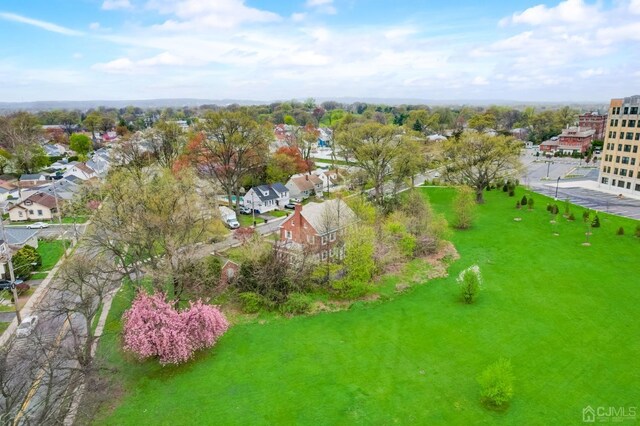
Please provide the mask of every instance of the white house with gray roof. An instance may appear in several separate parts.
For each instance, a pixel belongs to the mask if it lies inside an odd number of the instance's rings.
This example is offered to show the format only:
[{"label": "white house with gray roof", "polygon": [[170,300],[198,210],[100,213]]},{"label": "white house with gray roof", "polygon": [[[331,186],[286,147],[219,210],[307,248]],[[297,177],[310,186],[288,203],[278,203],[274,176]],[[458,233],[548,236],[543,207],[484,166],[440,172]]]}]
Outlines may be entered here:
[{"label": "white house with gray roof", "polygon": [[283,210],[285,205],[290,203],[290,196],[289,189],[281,183],[273,183],[275,184],[263,185],[251,188],[245,195],[243,199],[243,206],[247,207],[259,213],[264,213],[278,209]]}]

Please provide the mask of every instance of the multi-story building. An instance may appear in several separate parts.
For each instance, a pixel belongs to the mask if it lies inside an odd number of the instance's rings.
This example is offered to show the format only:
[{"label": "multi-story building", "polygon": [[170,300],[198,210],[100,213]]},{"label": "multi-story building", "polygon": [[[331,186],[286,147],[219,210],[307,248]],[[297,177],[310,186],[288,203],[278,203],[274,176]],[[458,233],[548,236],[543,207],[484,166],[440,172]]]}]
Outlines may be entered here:
[{"label": "multi-story building", "polygon": [[558,149],[565,154],[571,154],[575,152],[584,153],[589,149],[594,139],[594,135],[595,131],[592,129],[585,129],[578,127],[571,127],[564,129],[558,137],[559,141]]},{"label": "multi-story building", "polygon": [[640,195],[640,180],[637,175],[640,171],[640,155],[639,151],[640,141],[640,94],[622,99],[611,99],[608,122],[604,142],[604,147],[600,169],[599,186],[617,191],[622,194],[626,192]]},{"label": "multi-story building", "polygon": [[597,112],[589,112],[579,116],[579,128],[584,129],[590,129],[594,130],[594,140],[604,140],[605,133],[607,120],[607,114],[600,114]]}]

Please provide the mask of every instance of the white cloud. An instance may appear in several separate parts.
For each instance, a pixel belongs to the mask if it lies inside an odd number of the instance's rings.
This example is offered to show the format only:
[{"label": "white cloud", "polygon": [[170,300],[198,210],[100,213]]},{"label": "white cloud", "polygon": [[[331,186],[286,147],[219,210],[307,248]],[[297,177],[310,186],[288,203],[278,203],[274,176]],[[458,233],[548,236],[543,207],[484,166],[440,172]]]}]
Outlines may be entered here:
[{"label": "white cloud", "polygon": [[629,4],[629,11],[634,14],[640,14],[640,0],[631,0]]},{"label": "white cloud", "polygon": [[292,21],[295,22],[299,22],[304,21],[307,15],[306,13],[292,13],[291,18]]},{"label": "white cloud", "polygon": [[129,0],[104,0],[102,7],[103,10],[111,10],[128,9],[132,8],[132,5],[131,5]]},{"label": "white cloud", "polygon": [[101,26],[99,22],[93,22],[89,24],[89,28],[92,30],[96,30],[100,29]]},{"label": "white cloud", "polygon": [[44,21],[34,19],[11,13],[0,12],[0,19],[15,22],[22,23],[30,25],[49,31],[65,35],[74,36],[79,36],[84,34],[82,32],[70,29],[59,25]]},{"label": "white cloud", "polygon": [[184,0],[180,1],[168,0],[148,0],[146,8],[162,14],[175,16],[154,28],[173,31],[192,30],[199,28],[233,28],[245,23],[261,23],[278,21],[282,19],[278,14],[268,11],[246,6],[243,0]]},{"label": "white cloud", "polygon": [[104,63],[98,63],[93,65],[92,68],[99,71],[115,74],[148,74],[154,71],[154,68],[161,66],[178,66],[184,64],[184,59],[167,52],[164,52],[155,56],[134,61],[128,58],[120,58]]},{"label": "white cloud", "polygon": [[567,0],[560,2],[556,7],[547,7],[544,3],[527,9],[522,12],[516,12],[511,16],[500,21],[500,26],[505,26],[511,24],[524,24],[534,26],[548,25],[560,23],[565,24],[578,24],[584,26],[593,26],[600,22],[600,9],[598,4],[593,6],[585,4],[583,0]]},{"label": "white cloud", "polygon": [[601,67],[597,67],[599,68],[591,68],[584,70],[579,73],[580,77],[585,78],[589,78],[595,76],[599,76],[607,74],[608,72],[604,69]]},{"label": "white cloud", "polygon": [[318,12],[328,14],[336,14],[337,10],[333,4],[333,0],[307,0],[306,4],[305,2],[306,7],[315,9]]}]

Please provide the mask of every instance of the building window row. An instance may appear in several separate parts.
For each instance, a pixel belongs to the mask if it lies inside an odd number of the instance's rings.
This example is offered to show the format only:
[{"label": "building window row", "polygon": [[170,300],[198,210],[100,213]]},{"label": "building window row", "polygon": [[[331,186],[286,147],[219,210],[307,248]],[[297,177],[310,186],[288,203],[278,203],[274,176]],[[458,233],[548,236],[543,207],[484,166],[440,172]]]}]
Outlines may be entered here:
[{"label": "building window row", "polygon": [[[623,114],[629,114],[633,115],[638,114],[638,107],[624,107]],[[618,113],[620,108],[618,106]]]},{"label": "building window row", "polygon": [[621,108],[619,107],[613,107],[611,111],[612,115],[619,115],[620,113]]}]

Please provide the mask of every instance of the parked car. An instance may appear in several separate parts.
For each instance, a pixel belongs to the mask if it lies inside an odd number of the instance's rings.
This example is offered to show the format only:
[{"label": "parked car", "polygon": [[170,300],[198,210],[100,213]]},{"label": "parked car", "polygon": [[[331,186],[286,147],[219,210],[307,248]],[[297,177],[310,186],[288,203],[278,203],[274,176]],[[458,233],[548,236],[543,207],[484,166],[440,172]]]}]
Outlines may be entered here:
[{"label": "parked car", "polygon": [[[11,290],[12,288],[12,282],[9,280],[0,280],[0,290]],[[19,279],[16,279],[15,281],[15,285],[18,285],[23,283],[23,280]]]},{"label": "parked car", "polygon": [[240,211],[241,214],[247,214],[247,215],[252,213],[252,212],[251,208],[246,206],[242,206],[239,211]]},{"label": "parked car", "polygon": [[295,209],[295,204],[297,203],[289,203],[284,206],[287,209]]},{"label": "parked car", "polygon": [[48,223],[42,222],[37,222],[27,225],[27,228],[30,229],[37,229],[48,228],[50,225]]},{"label": "parked car", "polygon": [[20,325],[18,326],[16,335],[19,337],[26,337],[30,335],[36,327],[38,323],[38,316],[30,316],[23,319]]}]

